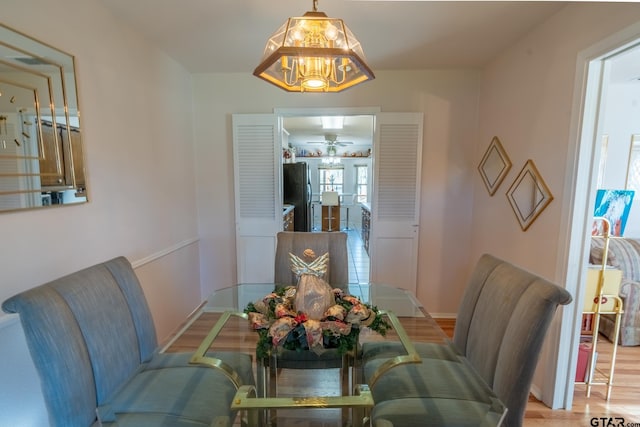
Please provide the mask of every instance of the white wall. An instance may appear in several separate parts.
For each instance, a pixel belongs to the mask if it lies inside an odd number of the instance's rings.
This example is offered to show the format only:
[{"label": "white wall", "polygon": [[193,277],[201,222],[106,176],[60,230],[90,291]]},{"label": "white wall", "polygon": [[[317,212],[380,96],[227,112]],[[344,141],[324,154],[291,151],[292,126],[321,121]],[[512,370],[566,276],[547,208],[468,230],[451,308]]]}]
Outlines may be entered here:
[{"label": "white wall", "polygon": [[[181,66],[153,48],[136,34],[113,18],[97,1],[80,2],[67,0],[54,4],[43,0],[24,0],[3,5],[2,23],[75,55],[87,173],[89,202],[83,205],[3,214],[0,229],[4,242],[16,242],[1,247],[0,266],[4,278],[0,286],[0,301],[20,291],[117,255],[124,255],[135,265],[144,262],[149,279],[143,283],[146,293],[155,293],[155,288],[174,287],[186,290],[179,299],[158,297],[152,308],[156,317],[166,316],[182,318],[201,301],[198,279],[191,276],[184,283],[167,283],[162,274],[154,275],[154,255],[179,248],[197,240],[191,114],[191,77]],[[72,10],[78,16],[73,25],[60,25],[68,20],[67,10]],[[186,270],[199,267],[196,258],[179,267]],[[160,338],[165,337],[172,331],[165,326],[158,331]]]},{"label": "white wall", "polygon": [[[160,339],[168,336],[202,299],[199,286],[199,265],[193,165],[191,77],[180,65],[152,47],[135,33],[115,19],[96,0],[74,1],[19,0],[3,3],[1,21],[5,24],[76,56],[79,99],[86,161],[89,203],[81,205],[2,214],[0,233],[3,243],[0,248],[0,302],[18,292],[115,256],[124,255],[135,264],[153,313]],[[20,395],[15,394],[15,411],[27,413]],[[0,384],[8,385],[4,378],[0,378]]]},{"label": "white wall", "polygon": [[[583,50],[640,19],[640,4],[585,3],[571,3],[490,63],[484,73],[481,86],[479,139],[475,156],[478,163],[492,137],[496,135],[500,138],[514,166],[494,197],[489,197],[477,174],[474,197],[471,258],[477,258],[481,253],[489,252],[522,266],[554,281],[562,277],[564,270],[559,249],[565,246],[567,231],[561,229],[562,217],[571,213],[563,211],[564,199],[573,197],[571,192],[565,194],[565,186],[575,171],[566,169],[569,154],[571,110],[578,107],[573,105],[577,55]],[[555,199],[526,232],[522,232],[504,194],[528,158],[533,159],[552,193]],[[558,349],[546,347],[534,383],[538,390],[547,389],[553,385],[549,379],[543,384],[545,368]]]},{"label": "white wall", "polygon": [[[603,134],[608,135],[608,147],[602,188],[609,189],[625,189],[627,174],[627,169],[632,135],[640,133],[640,82],[633,82],[609,84],[604,103]],[[636,193],[623,236],[640,238],[640,194]]]},{"label": "white wall", "polygon": [[339,94],[309,94],[287,93],[252,76],[249,72],[241,74],[202,74],[194,76],[195,129],[199,224],[201,243],[201,260],[203,285],[207,291],[234,284],[236,279],[231,120],[231,113],[270,113],[275,108],[310,107],[380,107],[383,112],[425,112],[422,187],[419,277],[418,296],[429,311],[436,313],[455,313],[466,279],[470,262],[467,243],[472,212],[472,185],[475,173],[474,146],[476,140],[478,71],[443,70],[438,71],[415,71],[377,72],[375,80]]}]

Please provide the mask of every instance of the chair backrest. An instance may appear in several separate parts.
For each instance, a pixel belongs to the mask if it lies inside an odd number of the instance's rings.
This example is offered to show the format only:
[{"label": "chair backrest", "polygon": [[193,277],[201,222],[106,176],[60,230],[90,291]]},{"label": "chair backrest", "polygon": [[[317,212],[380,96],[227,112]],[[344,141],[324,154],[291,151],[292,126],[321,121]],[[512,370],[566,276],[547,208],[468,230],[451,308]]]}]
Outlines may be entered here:
[{"label": "chair backrest", "polygon": [[566,290],[544,279],[486,253],[479,260],[466,289],[459,309],[454,332],[454,343],[509,409],[503,426],[521,426],[533,376],[548,327],[559,304],[565,305],[571,302],[572,297]]},{"label": "chair backrest", "polygon": [[297,278],[291,270],[289,253],[302,257],[304,249],[312,249],[318,257],[329,252],[329,264],[325,279],[333,287],[348,290],[348,265],[347,234],[343,232],[283,232],[278,232],[275,262],[275,272],[274,283],[281,285],[297,285]]},{"label": "chair backrest", "polygon": [[96,407],[104,402],[130,378],[143,363],[151,358],[157,346],[156,334],[151,314],[142,290],[130,263],[122,256],[87,268],[21,293],[5,301],[1,306],[6,313],[19,313],[31,355],[39,374],[51,424],[55,426],[91,426],[96,417]]}]

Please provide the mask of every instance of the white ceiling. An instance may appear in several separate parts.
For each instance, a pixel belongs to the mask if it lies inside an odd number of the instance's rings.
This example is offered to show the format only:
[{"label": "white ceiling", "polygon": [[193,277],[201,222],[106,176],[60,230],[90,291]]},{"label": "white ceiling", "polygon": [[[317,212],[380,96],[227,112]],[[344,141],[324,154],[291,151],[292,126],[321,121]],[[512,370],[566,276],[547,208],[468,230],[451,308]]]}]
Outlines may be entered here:
[{"label": "white ceiling", "polygon": [[[329,16],[342,18],[362,44],[367,61],[373,71],[439,68],[481,67],[569,3],[557,1],[488,1],[362,0],[319,0],[318,9]],[[251,73],[260,61],[266,41],[271,34],[291,16],[300,16],[313,8],[311,0],[100,0],[118,19],[128,23],[152,43],[180,63],[191,73],[234,72]],[[323,130],[315,127],[318,117],[288,121],[285,125],[291,133],[291,141],[296,145],[323,138]],[[640,75],[640,53],[626,55],[613,62],[612,77],[618,81],[629,81]],[[370,137],[365,124],[354,125],[338,133],[340,140],[358,142]]]},{"label": "white ceiling", "polygon": [[283,121],[283,125],[285,129],[289,134],[289,144],[299,149],[312,150],[320,149],[326,153],[326,147],[321,144],[325,141],[327,134],[333,134],[337,135],[337,142],[341,143],[345,141],[346,145],[337,147],[337,151],[340,155],[345,152],[351,153],[358,152],[365,152],[371,147],[373,140],[374,123],[373,116],[368,116],[359,115],[355,116],[344,116],[343,129],[323,129],[320,116],[304,117],[285,117]]},{"label": "white ceiling", "polygon": [[[494,2],[474,1],[383,1],[361,0],[320,0],[318,9],[331,17],[342,18],[363,45],[367,61],[373,70],[419,69],[437,67],[480,67],[564,6],[566,2],[546,1],[498,1]],[[125,21],[193,73],[222,72],[251,72],[259,64],[267,38],[291,16],[300,16],[313,8],[311,0],[100,0],[118,18]]]}]

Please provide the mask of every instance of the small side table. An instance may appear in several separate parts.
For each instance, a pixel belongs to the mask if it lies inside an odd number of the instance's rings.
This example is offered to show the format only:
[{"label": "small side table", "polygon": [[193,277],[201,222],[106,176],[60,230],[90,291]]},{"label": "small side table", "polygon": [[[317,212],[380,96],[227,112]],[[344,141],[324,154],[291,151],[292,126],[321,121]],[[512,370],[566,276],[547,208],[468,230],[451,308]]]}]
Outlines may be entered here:
[{"label": "small side table", "polygon": [[[591,346],[584,381],[576,381],[577,384],[586,384],[586,396],[590,397],[592,385],[607,385],[606,400],[610,399],[612,389],[620,328],[620,321],[623,310],[623,302],[618,295],[622,277],[622,272],[618,269],[594,266],[587,269],[587,285],[583,310],[583,320],[582,333],[586,334],[588,325],[591,329]],[[595,381],[597,348],[600,318],[604,314],[615,314],[615,329],[611,361],[607,371],[600,372],[605,376],[605,381]]]}]

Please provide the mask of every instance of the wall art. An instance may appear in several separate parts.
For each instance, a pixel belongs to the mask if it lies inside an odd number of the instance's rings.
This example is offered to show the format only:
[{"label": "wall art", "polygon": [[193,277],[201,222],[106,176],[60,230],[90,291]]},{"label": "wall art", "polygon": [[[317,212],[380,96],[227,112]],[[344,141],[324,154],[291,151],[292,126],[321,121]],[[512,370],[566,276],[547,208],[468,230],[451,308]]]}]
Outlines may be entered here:
[{"label": "wall art", "polygon": [[532,159],[528,159],[524,166],[508,190],[506,195],[517,219],[523,231],[526,231],[529,227],[554,198],[536,167]]},{"label": "wall art", "polygon": [[512,164],[498,137],[494,136],[489,145],[478,167],[480,174],[489,194],[493,196],[511,168]]}]

